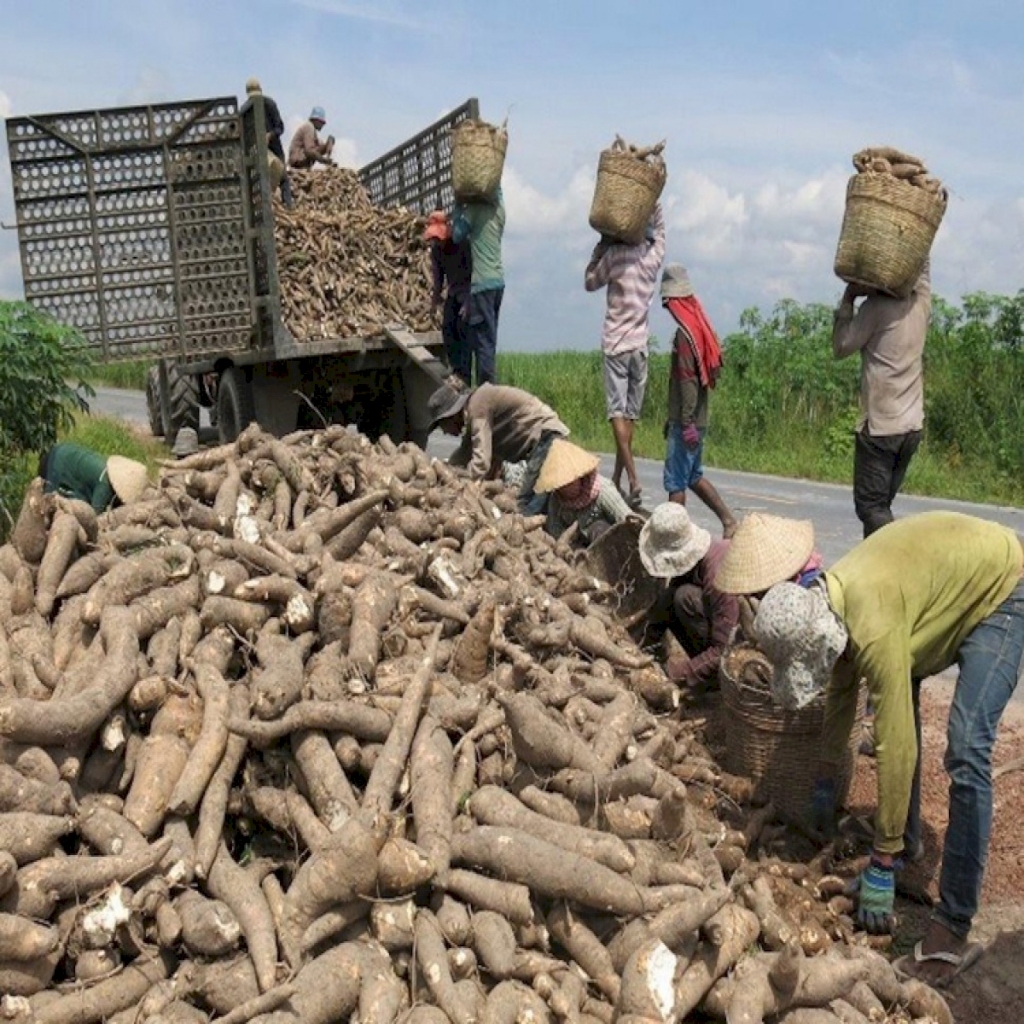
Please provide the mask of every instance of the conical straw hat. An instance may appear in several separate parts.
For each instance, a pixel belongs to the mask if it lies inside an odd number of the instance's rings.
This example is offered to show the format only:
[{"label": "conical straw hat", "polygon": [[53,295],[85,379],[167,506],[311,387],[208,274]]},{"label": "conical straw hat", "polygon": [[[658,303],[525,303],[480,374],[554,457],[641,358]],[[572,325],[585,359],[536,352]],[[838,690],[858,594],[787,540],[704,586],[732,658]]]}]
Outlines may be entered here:
[{"label": "conical straw hat", "polygon": [[556,438],[551,445],[534,487],[535,493],[548,493],[579,479],[596,469],[599,464],[599,458],[567,440]]},{"label": "conical straw hat", "polygon": [[140,498],[148,482],[146,467],[140,462],[118,455],[111,455],[107,461],[107,472],[113,490],[122,503],[129,504]]},{"label": "conical straw hat", "polygon": [[798,520],[761,513],[751,513],[741,521],[719,566],[713,585],[722,593],[739,594],[752,594],[761,593],[777,583],[792,579],[805,565],[813,552],[814,540],[814,524],[808,520]]}]

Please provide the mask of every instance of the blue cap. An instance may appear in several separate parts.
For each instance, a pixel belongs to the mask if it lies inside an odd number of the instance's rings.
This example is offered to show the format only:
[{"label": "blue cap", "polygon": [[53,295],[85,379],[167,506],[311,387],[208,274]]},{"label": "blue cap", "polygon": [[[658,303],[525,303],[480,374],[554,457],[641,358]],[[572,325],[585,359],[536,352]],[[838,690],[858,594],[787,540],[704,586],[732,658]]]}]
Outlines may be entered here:
[{"label": "blue cap", "polygon": [[318,120],[326,122],[325,110],[320,106],[314,106],[309,117],[309,121]]}]

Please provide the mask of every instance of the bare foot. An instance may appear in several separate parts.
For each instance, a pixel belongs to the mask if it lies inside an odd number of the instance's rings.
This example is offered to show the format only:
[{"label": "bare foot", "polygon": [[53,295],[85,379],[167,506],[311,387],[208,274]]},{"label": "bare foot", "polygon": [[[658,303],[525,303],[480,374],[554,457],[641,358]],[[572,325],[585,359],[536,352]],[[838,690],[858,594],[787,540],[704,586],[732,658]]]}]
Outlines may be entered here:
[{"label": "bare foot", "polygon": [[735,519],[730,519],[722,522],[724,539],[731,539],[737,530],[738,524]]}]

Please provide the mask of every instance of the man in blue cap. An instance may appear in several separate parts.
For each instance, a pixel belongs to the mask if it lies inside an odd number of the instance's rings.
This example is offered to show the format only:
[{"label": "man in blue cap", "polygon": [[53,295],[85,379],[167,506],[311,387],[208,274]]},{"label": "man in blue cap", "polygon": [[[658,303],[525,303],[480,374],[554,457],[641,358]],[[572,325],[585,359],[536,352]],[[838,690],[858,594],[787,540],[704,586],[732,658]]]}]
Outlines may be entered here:
[{"label": "man in blue cap", "polygon": [[327,122],[323,107],[314,106],[308,120],[298,127],[292,139],[289,149],[288,163],[291,168],[300,169],[308,169],[319,163],[330,164],[334,141],[333,135],[328,137],[325,142],[320,140],[318,133]]}]

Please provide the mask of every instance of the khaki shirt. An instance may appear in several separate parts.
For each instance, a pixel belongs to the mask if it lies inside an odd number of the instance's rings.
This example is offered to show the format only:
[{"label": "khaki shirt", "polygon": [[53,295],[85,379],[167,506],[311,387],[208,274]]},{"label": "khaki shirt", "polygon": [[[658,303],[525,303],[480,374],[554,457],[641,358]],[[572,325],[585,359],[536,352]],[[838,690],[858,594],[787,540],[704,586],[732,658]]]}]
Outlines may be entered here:
[{"label": "khaki shirt", "polygon": [[569,429],[549,407],[531,394],[519,388],[484,383],[474,390],[465,406],[466,426],[460,446],[448,460],[451,465],[466,468],[473,479],[485,479],[495,463],[524,461],[528,458],[544,433],[549,431],[568,437]]},{"label": "khaki shirt", "polygon": [[922,430],[924,419],[922,358],[931,309],[931,292],[929,271],[927,265],[910,296],[903,300],[879,294],[867,296],[854,314],[853,303],[843,302],[836,312],[832,340],[835,359],[843,359],[857,352],[861,353],[860,414],[857,430],[866,429],[871,436],[892,436]]},{"label": "khaki shirt", "polygon": [[326,150],[326,143],[321,142],[311,121],[307,120],[301,124],[294,134],[289,147],[288,162],[290,167],[307,168],[313,165],[317,159],[323,156]]}]

